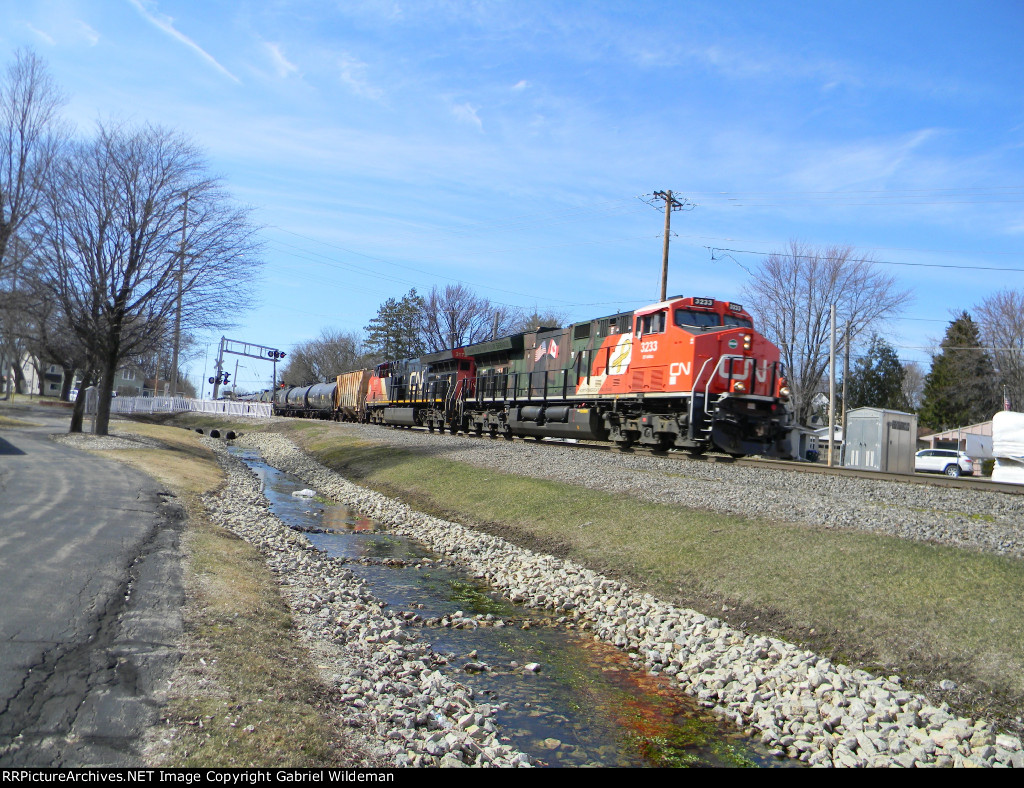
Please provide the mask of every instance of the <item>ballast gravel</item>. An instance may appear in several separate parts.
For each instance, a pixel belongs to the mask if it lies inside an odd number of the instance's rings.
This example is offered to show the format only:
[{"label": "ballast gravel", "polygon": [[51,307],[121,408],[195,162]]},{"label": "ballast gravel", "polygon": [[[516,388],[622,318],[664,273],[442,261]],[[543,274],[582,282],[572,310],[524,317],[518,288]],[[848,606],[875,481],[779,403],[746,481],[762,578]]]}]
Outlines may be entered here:
[{"label": "ballast gravel", "polygon": [[289,604],[318,652],[330,654],[332,679],[341,693],[340,700],[346,710],[345,722],[379,743],[381,760],[396,766],[450,766],[511,767],[531,765],[528,756],[498,741],[491,706],[475,702],[472,691],[439,672],[440,658],[407,627],[404,619],[366,591],[365,584],[338,560],[314,548],[304,536],[291,530],[270,512],[259,478],[238,459],[228,454],[223,442],[207,438],[202,441],[215,451],[228,477],[223,490],[204,501],[211,521],[227,529],[259,548],[269,568],[281,578]]},{"label": "ballast gravel", "polygon": [[[841,665],[775,638],[751,635],[694,611],[676,607],[566,560],[534,553],[494,536],[412,510],[404,504],[355,485],[311,459],[283,437],[275,434],[250,434],[239,442],[259,451],[270,464],[296,476],[316,490],[450,558],[524,606],[554,610],[593,632],[595,638],[627,650],[649,672],[668,676],[715,711],[758,736],[775,754],[823,767],[898,766],[1024,767],[1024,749],[1019,738],[998,733],[992,724],[955,716],[946,704],[935,706],[923,696],[904,689],[898,676],[879,677]],[[412,655],[422,658],[426,651],[401,629],[401,622],[363,594],[357,603],[341,594],[362,593],[341,568],[331,575],[329,561],[313,555],[305,542],[287,534],[276,534],[271,541],[286,553],[279,562],[282,573],[315,560],[318,575],[335,590],[334,606],[324,617],[338,616],[332,632],[365,661],[375,652],[390,655],[379,659],[390,682],[405,669]],[[392,729],[416,742],[422,742],[422,731],[416,727]],[[354,700],[374,682],[352,684]],[[418,675],[436,676],[425,665]],[[366,629],[352,632],[353,620]],[[417,722],[415,715],[404,717],[406,723]]]},{"label": "ballast gravel", "polygon": [[553,447],[518,440],[514,442],[449,435],[433,435],[419,431],[346,424],[340,426],[342,433],[401,448],[430,450],[432,456],[463,462],[498,472],[564,482],[649,500],[753,518],[875,532],[913,540],[939,543],[1024,558],[1024,496],[977,490],[698,461],[644,454],[624,454],[573,448],[570,443]]}]

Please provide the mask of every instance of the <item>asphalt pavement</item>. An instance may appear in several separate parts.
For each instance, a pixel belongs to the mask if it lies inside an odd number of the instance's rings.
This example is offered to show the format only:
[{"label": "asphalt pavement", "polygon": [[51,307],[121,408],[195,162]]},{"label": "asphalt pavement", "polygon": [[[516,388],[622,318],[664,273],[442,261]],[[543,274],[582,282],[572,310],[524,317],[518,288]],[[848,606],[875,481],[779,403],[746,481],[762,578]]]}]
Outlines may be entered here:
[{"label": "asphalt pavement", "polygon": [[157,720],[162,696],[178,657],[183,597],[179,541],[184,525],[184,513],[172,495],[150,477],[113,461],[51,441],[48,434],[67,431],[70,412],[38,406],[26,411],[2,407],[0,414],[42,425],[31,428],[0,427],[0,766],[141,766],[142,734]]}]

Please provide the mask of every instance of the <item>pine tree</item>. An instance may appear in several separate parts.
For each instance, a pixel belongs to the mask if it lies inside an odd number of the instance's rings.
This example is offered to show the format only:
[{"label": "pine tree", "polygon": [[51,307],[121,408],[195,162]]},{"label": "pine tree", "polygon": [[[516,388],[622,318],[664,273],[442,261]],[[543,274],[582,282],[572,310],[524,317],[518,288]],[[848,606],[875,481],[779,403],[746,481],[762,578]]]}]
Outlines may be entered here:
[{"label": "pine tree", "polygon": [[367,333],[365,344],[367,351],[381,361],[397,360],[422,355],[425,351],[425,344],[421,332],[421,320],[425,307],[424,299],[413,288],[399,301],[394,298],[390,298],[380,306],[377,316],[364,328]]},{"label": "pine tree", "polygon": [[940,430],[987,421],[999,407],[1000,399],[998,381],[990,356],[981,346],[978,326],[966,311],[949,324],[939,355],[933,355],[931,370],[926,378],[919,418],[923,425]]},{"label": "pine tree", "polygon": [[851,374],[847,389],[848,407],[871,407],[901,410],[908,407],[903,392],[904,371],[895,349],[877,334],[872,334],[869,347],[866,355],[857,360]]}]

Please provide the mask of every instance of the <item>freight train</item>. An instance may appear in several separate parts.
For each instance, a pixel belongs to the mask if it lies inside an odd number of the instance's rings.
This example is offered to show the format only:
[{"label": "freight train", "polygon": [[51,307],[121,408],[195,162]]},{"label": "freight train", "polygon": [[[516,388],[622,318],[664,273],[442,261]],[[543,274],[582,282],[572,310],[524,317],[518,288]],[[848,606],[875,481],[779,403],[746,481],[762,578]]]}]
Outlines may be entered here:
[{"label": "freight train", "polygon": [[274,398],[275,414],[361,421],[384,425],[500,437],[563,438],[614,442],[623,450],[637,444],[659,450],[678,448],[696,454],[712,449],[735,455],[789,456],[788,436],[793,424],[789,390],[776,347],[754,330],[752,318],[739,304],[712,299],[677,296],[632,312],[624,312],[559,328],[542,328],[410,359],[387,361],[374,369],[341,374],[334,383],[279,389]]}]

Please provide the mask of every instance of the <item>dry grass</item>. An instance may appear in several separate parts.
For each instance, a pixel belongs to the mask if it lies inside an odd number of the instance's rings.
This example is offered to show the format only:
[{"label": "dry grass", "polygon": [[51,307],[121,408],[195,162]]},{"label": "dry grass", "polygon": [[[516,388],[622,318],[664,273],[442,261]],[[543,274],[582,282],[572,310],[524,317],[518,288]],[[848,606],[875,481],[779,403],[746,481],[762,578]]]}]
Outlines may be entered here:
[{"label": "dry grass", "polygon": [[0,415],[0,429],[5,428],[27,428],[40,426],[39,424],[9,417]]},{"label": "dry grass", "polygon": [[133,433],[160,440],[165,447],[106,451],[102,454],[148,473],[175,492],[187,510],[188,527],[183,544],[186,555],[186,635],[162,725],[152,733],[146,761],[164,767],[281,767],[370,765],[357,738],[337,722],[332,691],[319,682],[316,668],[295,627],[288,607],[280,595],[279,586],[255,548],[208,520],[202,499],[223,484],[224,476],[211,451],[201,445],[197,433],[158,424],[118,423],[114,432],[121,434]]}]

